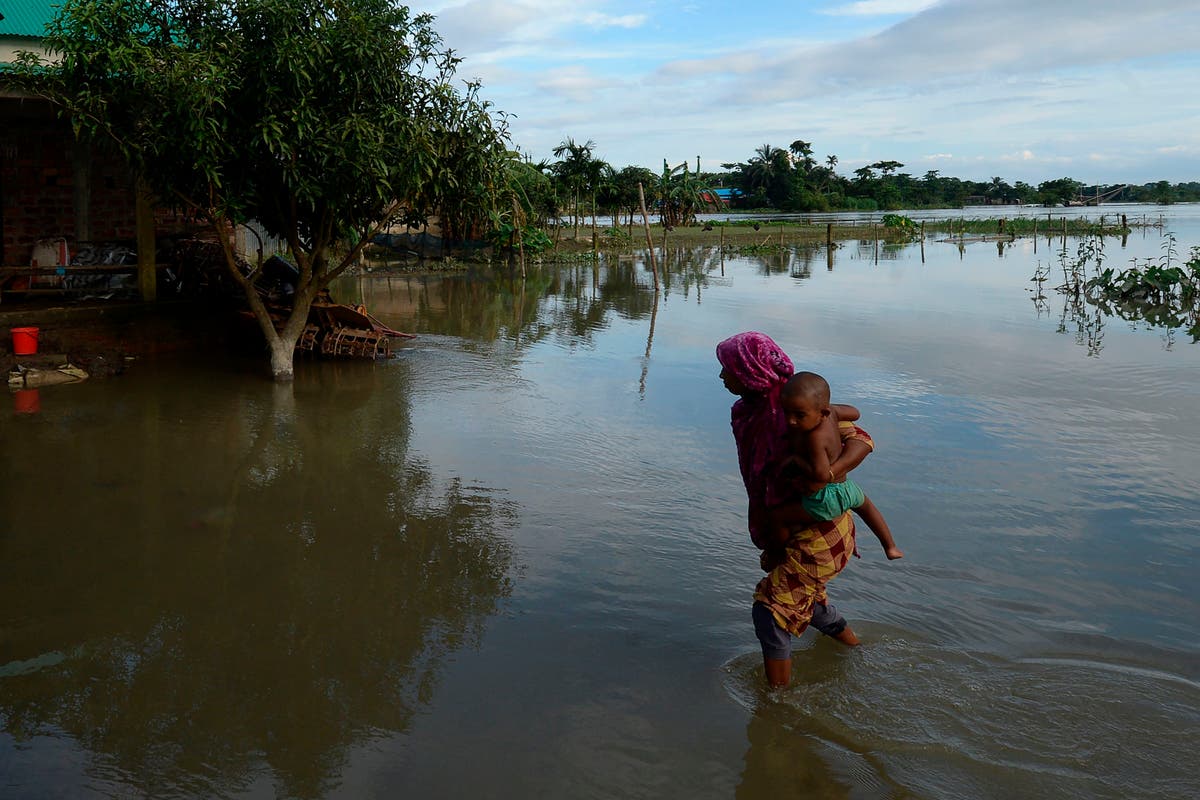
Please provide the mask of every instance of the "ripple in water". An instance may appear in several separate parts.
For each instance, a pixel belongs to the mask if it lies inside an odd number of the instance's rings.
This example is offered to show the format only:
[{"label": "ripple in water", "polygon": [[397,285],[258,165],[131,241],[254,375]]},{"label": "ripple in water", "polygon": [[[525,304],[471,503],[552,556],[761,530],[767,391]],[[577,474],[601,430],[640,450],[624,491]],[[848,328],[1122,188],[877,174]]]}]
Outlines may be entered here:
[{"label": "ripple in water", "polygon": [[1164,671],[1076,657],[1013,658],[954,650],[912,638],[910,634],[863,626],[859,631],[867,645],[852,651],[806,635],[794,657],[792,687],[772,693],[763,686],[759,654],[740,655],[725,665],[725,685],[732,698],[754,714],[753,726],[778,726],[822,743],[821,756],[834,773],[854,777],[850,795],[1006,798],[1018,797],[1179,798],[1200,796],[1200,777],[1193,768],[1194,744],[1200,731],[1200,684],[1190,678]]}]

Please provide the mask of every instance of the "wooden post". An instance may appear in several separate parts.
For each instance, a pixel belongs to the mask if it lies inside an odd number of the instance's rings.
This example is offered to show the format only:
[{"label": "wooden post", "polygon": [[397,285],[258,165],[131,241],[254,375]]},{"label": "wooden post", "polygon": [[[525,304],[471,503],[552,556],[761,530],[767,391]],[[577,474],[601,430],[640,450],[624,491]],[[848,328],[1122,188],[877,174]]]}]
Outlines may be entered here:
[{"label": "wooden post", "polygon": [[136,180],[135,193],[135,210],[136,244],[138,264],[138,283],[143,302],[155,302],[157,298],[156,279],[156,263],[155,252],[156,248],[154,215],[152,197],[149,187],[140,178]]},{"label": "wooden post", "polygon": [[826,238],[826,242],[827,248],[832,248],[832,242],[833,240],[832,233],[833,223],[827,223]]},{"label": "wooden post", "polygon": [[645,202],[643,185],[639,181],[639,198],[643,219],[643,223],[654,282],[656,292],[660,291],[660,286],[653,245],[648,218],[648,214]]},{"label": "wooden post", "polygon": [[514,228],[517,234],[517,241],[520,261],[521,273],[523,280],[526,276],[526,267],[525,258],[523,250],[523,237],[520,222],[520,208],[515,193],[512,198],[513,203],[514,221]]},{"label": "wooden post", "polygon": [[73,211],[75,223],[74,230],[76,243],[90,242],[92,238],[90,219],[91,193],[91,152],[88,146],[76,140],[72,148],[73,184]]}]

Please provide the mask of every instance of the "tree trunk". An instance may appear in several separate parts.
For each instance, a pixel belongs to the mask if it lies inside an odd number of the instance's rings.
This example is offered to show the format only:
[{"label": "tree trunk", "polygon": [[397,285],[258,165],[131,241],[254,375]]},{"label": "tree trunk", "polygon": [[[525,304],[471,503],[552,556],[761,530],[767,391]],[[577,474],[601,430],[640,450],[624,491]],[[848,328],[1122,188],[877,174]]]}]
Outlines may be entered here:
[{"label": "tree trunk", "polygon": [[294,358],[295,346],[301,335],[308,318],[312,302],[317,292],[311,286],[305,287],[297,286],[293,294],[293,308],[282,330],[277,330],[275,324],[262,300],[252,286],[247,285],[247,299],[267,343],[270,356],[270,368],[273,381],[281,383],[291,382],[294,378]]},{"label": "tree trunk", "polygon": [[288,342],[283,337],[275,336],[270,343],[270,358],[272,378],[276,383],[285,383],[293,381],[294,377],[294,365],[293,367],[295,341]]}]

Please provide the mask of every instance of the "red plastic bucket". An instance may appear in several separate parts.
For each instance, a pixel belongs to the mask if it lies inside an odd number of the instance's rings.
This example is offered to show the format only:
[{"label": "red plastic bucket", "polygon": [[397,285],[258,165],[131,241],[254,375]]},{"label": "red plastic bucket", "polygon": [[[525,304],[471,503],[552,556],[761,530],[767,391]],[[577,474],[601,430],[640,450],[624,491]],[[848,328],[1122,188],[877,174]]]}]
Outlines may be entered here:
[{"label": "red plastic bucket", "polygon": [[16,327],[11,329],[14,355],[29,355],[36,354],[39,328],[35,327]]},{"label": "red plastic bucket", "polygon": [[40,399],[39,390],[35,388],[17,390],[14,394],[14,409],[15,413],[34,414],[40,412]]}]

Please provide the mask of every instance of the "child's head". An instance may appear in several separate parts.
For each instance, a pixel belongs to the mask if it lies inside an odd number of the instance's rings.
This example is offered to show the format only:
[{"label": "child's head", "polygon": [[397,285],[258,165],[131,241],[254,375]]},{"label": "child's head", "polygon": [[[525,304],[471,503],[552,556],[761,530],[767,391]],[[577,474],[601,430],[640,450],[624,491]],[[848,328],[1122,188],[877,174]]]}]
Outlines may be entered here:
[{"label": "child's head", "polygon": [[830,414],[830,390],[827,382],[820,376],[811,372],[798,372],[784,385],[781,395],[781,403],[789,427],[796,430],[809,431],[819,426]]}]

